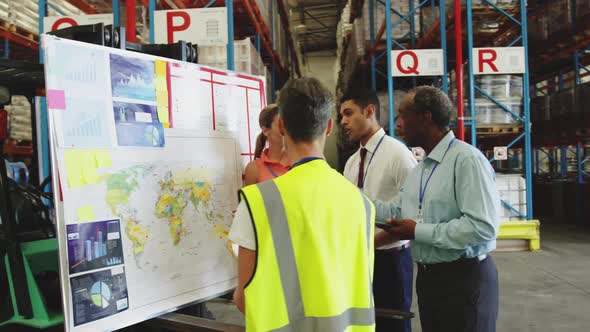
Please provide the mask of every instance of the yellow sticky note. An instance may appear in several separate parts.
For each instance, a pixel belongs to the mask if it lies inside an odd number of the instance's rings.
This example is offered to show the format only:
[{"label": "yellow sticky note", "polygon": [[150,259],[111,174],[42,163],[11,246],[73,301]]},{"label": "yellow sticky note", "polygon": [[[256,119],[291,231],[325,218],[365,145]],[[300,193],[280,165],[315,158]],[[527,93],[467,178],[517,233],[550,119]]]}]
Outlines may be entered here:
[{"label": "yellow sticky note", "polygon": [[161,123],[162,123],[165,128],[169,128],[169,122],[170,124],[169,117],[169,108],[166,106],[158,106],[157,109],[158,118],[160,122]]},{"label": "yellow sticky note", "polygon": [[168,90],[167,81],[165,76],[157,76],[156,75],[155,80],[156,91],[166,91]]},{"label": "yellow sticky note", "polygon": [[155,72],[156,76],[164,76],[164,78],[167,74],[167,62],[162,60],[156,60],[155,63]]},{"label": "yellow sticky note", "polygon": [[97,167],[102,168],[106,167],[110,167],[112,166],[112,162],[110,154],[110,151],[106,150],[96,150],[95,155]]},{"label": "yellow sticky note", "polygon": [[82,159],[81,163],[82,169],[82,177],[85,184],[91,185],[99,183],[100,179],[97,170],[98,162],[97,164],[96,153],[94,150],[85,150],[81,151]]},{"label": "yellow sticky note", "polygon": [[156,92],[156,101],[158,106],[168,106],[168,92],[166,91],[161,91],[161,90]]},{"label": "yellow sticky note", "polygon": [[64,156],[66,168],[66,175],[69,186],[71,188],[82,186],[84,185],[84,181],[82,173],[82,163],[80,151],[72,150],[68,150],[64,152]]},{"label": "yellow sticky note", "polygon": [[91,221],[96,220],[93,206],[84,206],[79,208],[78,207],[77,212],[79,221]]}]

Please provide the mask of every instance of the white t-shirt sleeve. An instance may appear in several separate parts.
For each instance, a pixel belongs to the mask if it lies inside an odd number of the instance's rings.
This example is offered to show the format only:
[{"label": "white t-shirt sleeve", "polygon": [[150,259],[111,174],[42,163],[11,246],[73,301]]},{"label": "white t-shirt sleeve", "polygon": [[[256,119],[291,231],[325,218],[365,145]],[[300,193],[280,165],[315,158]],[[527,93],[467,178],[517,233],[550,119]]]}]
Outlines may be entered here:
[{"label": "white t-shirt sleeve", "polygon": [[252,250],[256,250],[257,248],[256,240],[254,230],[253,222],[250,215],[246,202],[243,199],[239,204],[236,210],[235,216],[229,234],[229,239],[233,242],[239,246]]}]

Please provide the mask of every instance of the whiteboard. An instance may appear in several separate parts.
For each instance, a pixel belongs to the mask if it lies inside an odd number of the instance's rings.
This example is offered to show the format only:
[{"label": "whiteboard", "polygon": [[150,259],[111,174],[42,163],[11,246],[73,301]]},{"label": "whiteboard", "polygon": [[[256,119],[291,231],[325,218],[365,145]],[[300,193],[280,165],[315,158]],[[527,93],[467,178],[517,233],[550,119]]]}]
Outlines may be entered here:
[{"label": "whiteboard", "polygon": [[154,317],[190,303],[217,295],[236,287],[237,265],[227,237],[240,186],[243,166],[252,156],[254,138],[258,133],[252,126],[265,102],[264,79],[217,69],[67,40],[45,35],[44,40],[52,169],[56,208],[61,282],[66,331],[105,331],[117,329]]}]

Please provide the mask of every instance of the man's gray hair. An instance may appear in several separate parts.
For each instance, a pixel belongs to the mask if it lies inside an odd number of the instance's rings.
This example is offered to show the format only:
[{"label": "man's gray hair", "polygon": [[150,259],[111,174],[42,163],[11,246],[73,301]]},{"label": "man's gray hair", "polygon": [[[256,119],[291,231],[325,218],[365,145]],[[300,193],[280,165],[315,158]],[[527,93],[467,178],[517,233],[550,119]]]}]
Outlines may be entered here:
[{"label": "man's gray hair", "polygon": [[412,107],[413,111],[422,112],[430,112],[432,115],[432,120],[440,129],[448,128],[452,112],[453,105],[448,96],[442,91],[432,86],[421,86],[416,88],[412,91],[414,95]]}]

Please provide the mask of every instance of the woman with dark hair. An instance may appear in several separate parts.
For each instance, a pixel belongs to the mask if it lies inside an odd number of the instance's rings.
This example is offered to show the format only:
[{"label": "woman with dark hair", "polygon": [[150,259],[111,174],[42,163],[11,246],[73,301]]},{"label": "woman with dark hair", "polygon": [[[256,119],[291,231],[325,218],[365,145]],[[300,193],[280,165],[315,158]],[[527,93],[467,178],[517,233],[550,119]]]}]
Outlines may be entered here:
[{"label": "woman with dark hair", "polygon": [[[255,151],[255,160],[250,162],[246,167],[245,172],[245,185],[258,183],[273,179],[287,172],[290,166],[283,143],[283,138],[279,132],[278,123],[279,116],[278,113],[278,106],[275,104],[270,104],[262,110],[259,116],[259,124],[262,130],[257,139]],[[268,148],[265,148],[268,142]]]}]

